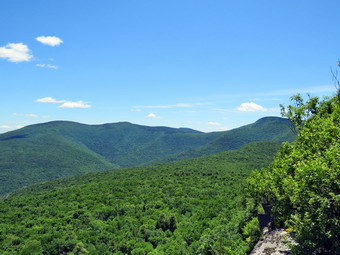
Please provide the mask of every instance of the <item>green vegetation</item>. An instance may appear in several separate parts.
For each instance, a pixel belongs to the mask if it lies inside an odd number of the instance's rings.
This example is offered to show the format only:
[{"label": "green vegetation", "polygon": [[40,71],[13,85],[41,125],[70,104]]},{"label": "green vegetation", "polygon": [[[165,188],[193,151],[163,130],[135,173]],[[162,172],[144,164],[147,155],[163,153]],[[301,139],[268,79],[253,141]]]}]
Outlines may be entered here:
[{"label": "green vegetation", "polygon": [[292,123],[287,119],[276,117],[265,117],[260,119],[254,123],[238,128],[228,131],[222,133],[222,135],[205,145],[190,151],[184,152],[178,155],[173,156],[168,158],[168,160],[172,160],[187,159],[217,153],[228,150],[232,150],[237,149],[248,143],[259,141],[265,141],[288,142],[294,141],[296,137],[293,131]]},{"label": "green vegetation", "polygon": [[294,254],[340,254],[340,197],[339,193],[340,185],[340,91],[337,95],[329,99],[320,100],[314,96],[305,103],[300,95],[293,96],[294,104],[287,109],[283,108],[283,112],[300,130],[296,141],[290,144],[285,143],[270,168],[255,172],[249,180],[249,193],[259,201],[267,200],[273,207],[272,211],[277,225],[292,228],[295,233],[295,238],[299,245],[293,248]]},{"label": "green vegetation", "polygon": [[[141,154],[139,159],[131,157],[131,162],[137,164],[145,161],[147,157],[142,150],[142,146],[147,147],[151,143],[168,136],[171,137],[177,134],[187,134],[188,138],[185,142],[191,143],[190,137],[201,134],[192,130],[188,130],[164,128],[152,128],[139,126],[126,123],[108,124],[104,125],[92,126],[71,122],[61,122],[59,121],[29,126],[22,129],[0,135],[0,195],[31,184],[58,178],[92,172],[112,169],[121,167],[113,161],[123,162],[120,160],[114,160],[124,155],[131,156],[138,146]],[[193,146],[197,146],[206,143],[205,139],[197,139]],[[161,148],[153,153],[158,155],[162,153]],[[173,150],[169,149],[171,154]],[[183,145],[179,143],[179,147]]]},{"label": "green vegetation", "polygon": [[[18,188],[44,181],[74,175],[123,167],[130,167],[178,160],[182,158],[192,158],[238,148],[248,143],[261,140],[268,141],[289,141],[294,139],[294,134],[288,129],[289,121],[281,118],[265,118],[253,124],[233,130],[224,132],[204,133],[189,129],[182,128],[178,129],[163,127],[149,127],[131,124],[126,122],[101,125],[85,125],[73,122],[58,121],[29,126],[18,130],[0,135],[0,195],[10,192]],[[186,152],[190,152],[183,157],[178,155]],[[206,145],[211,149],[204,149]]]},{"label": "green vegetation", "polygon": [[82,146],[76,144],[59,135],[55,131],[42,132],[38,129],[33,132],[29,129],[24,129],[22,133],[17,131],[14,133],[11,132],[0,136],[0,195],[31,184],[67,176],[80,174],[116,168],[118,167],[104,159],[104,158]]},{"label": "green vegetation", "polygon": [[257,142],[245,146],[240,149],[189,160],[150,166],[101,172],[51,181],[25,188],[15,192],[8,198],[0,202],[0,254],[9,254],[148,254],[247,254],[259,235],[255,206],[244,198],[243,183],[254,168],[268,167],[281,144],[273,142]]}]

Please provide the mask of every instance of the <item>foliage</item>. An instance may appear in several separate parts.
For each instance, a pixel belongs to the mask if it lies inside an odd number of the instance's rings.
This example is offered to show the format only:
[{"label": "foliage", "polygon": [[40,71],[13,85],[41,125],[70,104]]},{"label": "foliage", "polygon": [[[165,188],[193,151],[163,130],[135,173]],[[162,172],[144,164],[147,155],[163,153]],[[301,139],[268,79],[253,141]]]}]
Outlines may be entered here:
[{"label": "foliage", "polygon": [[129,167],[154,163],[179,160],[178,154],[184,153],[206,145],[220,137],[219,142],[209,145],[215,150],[203,150],[185,157],[191,158],[238,148],[248,143],[261,140],[288,141],[290,137],[285,135],[288,129],[286,125],[287,121],[277,117],[278,121],[263,120],[260,124],[223,132],[204,133],[197,131],[183,128],[177,129],[165,127],[151,127],[136,125],[124,122],[111,124],[97,125],[86,125],[73,122],[57,121],[34,125],[0,135],[0,196],[16,189],[36,183],[53,179],[85,173],[112,169],[122,167]]},{"label": "foliage", "polygon": [[30,129],[23,129],[14,133],[10,132],[5,134],[0,135],[0,195],[10,192],[21,187],[36,183],[67,176],[80,174],[117,168],[117,166],[109,162],[99,155],[59,135],[54,131],[43,132],[39,129],[31,131]]},{"label": "foliage", "polygon": [[317,98],[311,98],[305,104],[299,95],[292,98],[296,100],[296,105],[288,107],[287,115],[300,129],[297,140],[291,144],[285,143],[278,154],[270,168],[255,172],[248,181],[250,195],[259,200],[268,200],[273,206],[272,211],[278,225],[292,227],[296,234],[296,240],[299,244],[294,250],[295,254],[340,254],[340,221],[339,217],[340,209],[339,181],[340,177],[340,92],[335,97],[321,101]]},{"label": "foliage", "polygon": [[237,149],[249,143],[259,141],[291,142],[296,138],[296,135],[292,132],[291,127],[292,123],[288,119],[276,117],[265,117],[260,119],[254,123],[237,128],[229,131],[221,132],[221,135],[212,141],[202,146],[192,150],[175,155],[170,156],[167,160],[171,161],[187,159],[217,153],[228,150],[232,150]]},{"label": "foliage", "polygon": [[289,119],[295,126],[299,131],[303,128],[306,121],[309,117],[314,115],[317,114],[318,108],[320,107],[319,103],[319,97],[312,97],[308,94],[309,100],[305,103],[303,98],[300,94],[296,94],[291,97],[291,101],[293,102],[293,105],[289,105],[287,108],[282,105],[280,105],[281,109],[281,114]]},{"label": "foliage", "polygon": [[254,168],[268,166],[281,144],[272,142],[258,142],[246,146],[238,150],[225,152],[190,160],[151,166],[94,173],[42,183],[15,192],[8,198],[0,202],[0,253],[5,255],[10,254],[165,254],[246,254],[251,248],[257,235],[254,205],[243,197],[243,182]]}]

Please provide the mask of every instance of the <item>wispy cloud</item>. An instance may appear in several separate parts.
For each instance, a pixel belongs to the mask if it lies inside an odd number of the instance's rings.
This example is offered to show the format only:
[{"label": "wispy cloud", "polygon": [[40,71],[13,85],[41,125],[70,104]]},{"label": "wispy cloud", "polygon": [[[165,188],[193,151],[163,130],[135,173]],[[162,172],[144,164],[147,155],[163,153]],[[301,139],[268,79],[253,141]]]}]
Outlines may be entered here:
[{"label": "wispy cloud", "polygon": [[23,114],[13,113],[14,116],[20,116],[27,117],[31,117],[35,118],[39,116],[36,114]]},{"label": "wispy cloud", "polygon": [[19,125],[15,126],[1,125],[0,124],[0,129],[18,129],[23,127],[25,126]]},{"label": "wispy cloud", "polygon": [[92,106],[82,101],[78,101],[76,102],[66,102],[59,106],[59,108],[89,108]]},{"label": "wispy cloud", "polygon": [[238,111],[249,112],[275,112],[279,110],[275,108],[266,108],[253,102],[246,102],[244,103],[243,103],[239,106],[237,108]]},{"label": "wispy cloud", "polygon": [[214,126],[218,126],[222,124],[221,123],[215,122],[209,122],[206,124]]},{"label": "wispy cloud", "polygon": [[57,100],[51,97],[44,97],[46,98],[41,98],[36,100],[37,102],[44,103],[63,103],[67,101],[65,100]]},{"label": "wispy cloud", "polygon": [[153,113],[149,113],[147,116],[150,118],[156,118],[156,119],[160,118],[160,117]]},{"label": "wispy cloud", "polygon": [[3,47],[0,47],[0,58],[3,58],[11,62],[19,63],[20,62],[26,62],[31,60],[33,56],[30,54],[30,50],[27,45],[26,45],[22,43],[10,43]]},{"label": "wispy cloud", "polygon": [[208,132],[224,131],[230,130],[228,128],[219,126],[210,126],[205,130]]},{"label": "wispy cloud", "polygon": [[62,42],[63,44],[63,40],[61,38],[54,36],[41,36],[34,38],[39,42],[46,45],[54,47],[55,46],[59,46]]},{"label": "wispy cloud", "polygon": [[58,66],[47,64],[36,64],[37,67],[43,68],[56,69],[54,70],[58,69]]},{"label": "wispy cloud", "polygon": [[46,98],[41,98],[36,100],[36,102],[43,103],[47,103],[62,104],[57,107],[61,108],[88,108],[92,107],[92,106],[85,102],[80,100],[81,101],[76,101],[58,100],[57,99],[50,97],[44,97]]}]

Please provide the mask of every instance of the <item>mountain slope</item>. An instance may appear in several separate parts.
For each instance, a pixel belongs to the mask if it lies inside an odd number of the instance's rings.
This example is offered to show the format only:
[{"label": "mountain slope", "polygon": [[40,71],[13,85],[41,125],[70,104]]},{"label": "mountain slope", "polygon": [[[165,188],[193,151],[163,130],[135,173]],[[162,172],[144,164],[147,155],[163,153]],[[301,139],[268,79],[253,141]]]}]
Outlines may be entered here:
[{"label": "mountain slope", "polygon": [[189,129],[175,129],[164,127],[148,127],[125,123],[120,123],[91,126],[73,122],[55,121],[30,126],[0,135],[0,195],[28,185],[57,178],[90,172],[99,171],[140,164],[170,154],[178,153],[205,144],[215,138],[217,134],[206,134]]},{"label": "mountain slope", "polygon": [[25,130],[16,131],[2,135],[0,137],[0,194],[6,193],[21,187],[44,181],[72,175],[117,168],[117,166],[107,161],[101,156],[86,148],[75,143],[52,131],[44,132],[40,132],[35,129],[33,133],[29,128]]},{"label": "mountain slope", "polygon": [[[213,133],[206,134],[195,130],[182,128],[178,129],[166,127],[152,127],[144,126],[123,122],[100,125],[86,125],[74,122],[58,121],[54,122],[44,123],[39,125],[46,130],[53,130],[67,139],[86,147],[96,153],[102,156],[107,160],[122,167],[126,167],[135,166],[171,154],[175,154],[190,150],[208,143],[221,134]],[[29,128],[35,128],[35,125]]]},{"label": "mountain slope", "polygon": [[[124,122],[100,125],[86,125],[78,123],[65,121],[57,121],[28,126],[22,129],[0,135],[0,195],[20,187],[47,180],[84,173],[123,167],[127,167],[192,158],[232,149],[236,149],[245,144],[255,141],[263,140],[274,141],[290,141],[294,135],[287,126],[287,121],[280,118],[267,118],[250,125],[233,130],[221,132],[204,133],[190,129],[182,128],[178,129],[165,127],[148,127]],[[285,135],[289,131],[291,136]]]},{"label": "mountain slope", "polygon": [[240,149],[189,160],[150,166],[102,172],[51,181],[22,189],[13,193],[11,197],[0,202],[0,254],[65,254],[69,253],[78,254],[86,253],[95,254],[212,254],[208,251],[218,251],[222,253],[245,254],[251,249],[252,243],[248,241],[256,234],[256,225],[252,226],[249,222],[253,217],[251,208],[244,199],[242,189],[243,181],[251,172],[253,168],[265,167],[269,165],[281,144],[271,142],[260,142],[247,145]]},{"label": "mountain slope", "polygon": [[290,142],[295,139],[295,135],[292,130],[292,126],[291,122],[287,119],[276,117],[266,117],[260,119],[254,123],[238,128],[228,131],[222,132],[221,135],[212,141],[191,151],[187,151],[178,155],[171,156],[161,160],[165,161],[169,161],[199,157],[204,155],[208,155],[224,151],[237,149],[248,143],[259,141],[269,141],[282,142],[286,141]]}]

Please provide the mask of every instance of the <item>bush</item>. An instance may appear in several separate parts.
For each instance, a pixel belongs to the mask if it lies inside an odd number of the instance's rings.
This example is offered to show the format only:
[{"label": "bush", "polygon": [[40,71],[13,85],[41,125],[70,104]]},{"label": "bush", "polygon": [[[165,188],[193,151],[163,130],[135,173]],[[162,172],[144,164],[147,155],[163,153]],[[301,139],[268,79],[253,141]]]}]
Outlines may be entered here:
[{"label": "bush", "polygon": [[286,115],[299,125],[299,132],[297,140],[291,144],[284,144],[270,168],[255,172],[248,181],[248,191],[257,201],[266,200],[273,205],[272,212],[277,224],[283,226],[291,226],[296,234],[296,241],[300,244],[292,250],[296,254],[340,254],[340,221],[339,217],[340,207],[339,183],[340,177],[340,165],[339,161],[340,151],[340,92],[332,98],[321,101],[317,98],[311,98],[305,104],[299,95],[293,98],[298,100],[295,106],[290,106]]}]

